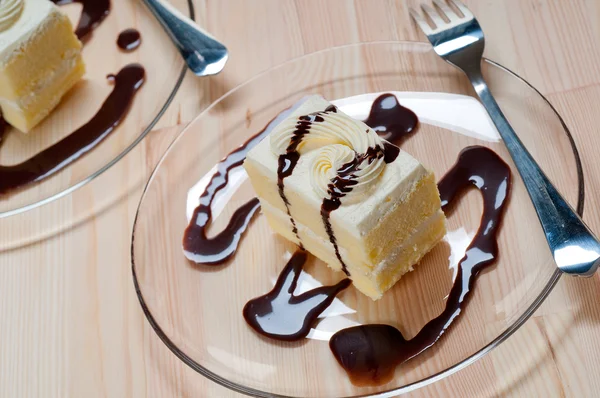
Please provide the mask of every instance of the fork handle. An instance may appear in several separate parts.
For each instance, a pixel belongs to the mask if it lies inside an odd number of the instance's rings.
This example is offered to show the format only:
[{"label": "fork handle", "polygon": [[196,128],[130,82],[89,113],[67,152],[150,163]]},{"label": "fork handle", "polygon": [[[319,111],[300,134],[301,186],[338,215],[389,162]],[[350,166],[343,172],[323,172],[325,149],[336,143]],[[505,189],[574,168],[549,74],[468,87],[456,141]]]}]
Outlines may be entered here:
[{"label": "fork handle", "polygon": [[525,147],[511,126],[498,105],[484,80],[480,70],[472,70],[467,75],[479,97],[496,127],[508,150],[523,180],[542,226],[554,259],[560,270],[569,274],[581,276],[592,276],[600,264],[600,243],[583,221],[556,189]]},{"label": "fork handle", "polygon": [[154,15],[175,44],[190,69],[197,75],[202,75],[208,66],[213,62],[213,58],[222,58],[221,53],[227,49],[207,32],[201,28],[189,18],[185,16],[173,6],[164,0],[142,0]]}]

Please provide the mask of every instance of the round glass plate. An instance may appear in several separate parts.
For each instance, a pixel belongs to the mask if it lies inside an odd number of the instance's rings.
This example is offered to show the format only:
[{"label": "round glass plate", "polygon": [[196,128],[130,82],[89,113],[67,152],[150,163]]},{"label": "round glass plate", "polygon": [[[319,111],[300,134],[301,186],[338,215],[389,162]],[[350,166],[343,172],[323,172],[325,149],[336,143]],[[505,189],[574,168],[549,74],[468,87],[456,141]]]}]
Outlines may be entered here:
[{"label": "round glass plate", "polygon": [[[226,94],[192,122],[171,146],[152,175],[140,203],[133,232],[132,257],[134,283],[145,314],[162,340],[181,360],[205,376],[236,391],[256,396],[339,397],[399,394],[437,381],[476,361],[512,334],[535,310],[552,289],[559,278],[526,190],[506,151],[478,103],[471,98],[474,94],[465,76],[437,57],[428,44],[405,42],[375,42],[334,48],[304,56],[273,68]],[[339,294],[336,309],[318,323],[308,339],[288,344],[260,337],[246,323],[241,312],[247,300],[269,292],[295,246],[272,233],[263,215],[255,216],[234,257],[221,267],[196,266],[185,259],[181,245],[183,232],[187,225],[190,203],[193,208],[201,191],[190,189],[200,181],[206,182],[218,161],[264,127],[277,114],[306,95],[317,93],[332,101],[346,98],[346,104],[370,98],[381,92],[395,92],[401,103],[416,110],[421,122],[420,129],[401,146],[441,177],[452,165],[463,147],[479,144],[493,149],[513,168],[512,193],[499,235],[499,258],[496,264],[479,276],[467,307],[435,345],[397,368],[393,381],[379,387],[355,387],[333,357],[327,341],[331,325],[382,323],[397,327],[406,338],[412,338],[426,323],[441,312],[453,281],[452,257],[462,256],[456,247],[466,247],[478,226],[483,205],[476,190],[464,195],[449,216],[447,241],[440,244],[410,273],[405,276],[376,303],[351,287]],[[583,182],[578,155],[565,124],[545,98],[524,80],[491,60],[484,60],[484,73],[498,102],[533,155],[570,203],[582,210]],[[214,220],[210,234],[215,234],[226,225],[233,211],[255,195],[243,171],[236,173],[233,188],[213,202]],[[309,280],[328,285],[342,279],[314,257],[305,268]]]},{"label": "round glass plate", "polygon": [[[4,166],[19,164],[64,138],[91,119],[98,110],[112,89],[112,84],[107,80],[107,75],[116,73],[128,63],[141,63],[147,72],[145,83],[135,96],[128,114],[115,131],[89,153],[46,179],[7,194],[0,196],[0,218],[6,217],[26,211],[66,195],[99,175],[117,162],[141,141],[157,122],[172,100],[181,83],[186,71],[184,63],[177,50],[159,24],[142,2],[135,0],[112,1],[110,13],[87,38],[83,52],[83,57],[86,64],[86,75],[63,99],[61,103],[49,117],[28,134],[23,134],[13,129],[7,131],[0,149],[0,164]],[[142,34],[142,44],[137,50],[127,53],[119,50],[116,43],[119,33],[128,28],[136,28]],[[81,7],[78,3],[61,7],[69,16],[75,25],[81,14]],[[193,15],[192,2],[187,0],[173,0],[169,2],[186,14]]]}]

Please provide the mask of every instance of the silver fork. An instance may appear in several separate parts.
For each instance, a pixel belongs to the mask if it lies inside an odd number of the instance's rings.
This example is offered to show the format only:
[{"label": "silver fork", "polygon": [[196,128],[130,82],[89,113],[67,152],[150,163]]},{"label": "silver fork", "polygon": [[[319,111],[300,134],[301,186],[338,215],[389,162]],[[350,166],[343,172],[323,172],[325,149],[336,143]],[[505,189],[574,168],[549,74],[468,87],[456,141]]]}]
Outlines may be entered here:
[{"label": "silver fork", "polygon": [[[450,0],[462,15],[458,15],[448,4],[441,0],[433,0],[438,10],[426,5],[421,5],[422,10],[436,27],[431,27],[423,17],[412,8],[410,12],[411,16],[427,37],[433,46],[434,50],[440,57],[466,74],[500,134],[524,182],[546,236],[548,244],[558,268],[565,273],[581,276],[592,276],[600,264],[600,243],[590,230],[552,184],[520,140],[497,104],[484,80],[481,70],[481,62],[485,43],[483,31],[474,16],[464,4],[457,0]],[[444,21],[443,16],[450,22]]]}]

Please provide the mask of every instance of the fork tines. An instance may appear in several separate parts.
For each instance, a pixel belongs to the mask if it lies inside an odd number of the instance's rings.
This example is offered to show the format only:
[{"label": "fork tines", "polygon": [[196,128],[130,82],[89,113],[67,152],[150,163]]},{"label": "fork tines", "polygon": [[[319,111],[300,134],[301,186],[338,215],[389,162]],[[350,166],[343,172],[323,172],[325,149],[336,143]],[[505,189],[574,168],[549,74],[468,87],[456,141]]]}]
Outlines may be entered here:
[{"label": "fork tines", "polygon": [[463,16],[458,15],[444,0],[432,0],[437,8],[437,10],[426,4],[421,4],[421,8],[423,12],[430,20],[434,25],[433,29],[424,17],[412,8],[409,11],[411,16],[425,34],[429,35],[435,33],[438,29],[447,28],[447,25],[453,25],[463,23],[467,20],[474,19],[473,15],[461,1],[457,0],[446,0],[453,4],[460,12]]}]

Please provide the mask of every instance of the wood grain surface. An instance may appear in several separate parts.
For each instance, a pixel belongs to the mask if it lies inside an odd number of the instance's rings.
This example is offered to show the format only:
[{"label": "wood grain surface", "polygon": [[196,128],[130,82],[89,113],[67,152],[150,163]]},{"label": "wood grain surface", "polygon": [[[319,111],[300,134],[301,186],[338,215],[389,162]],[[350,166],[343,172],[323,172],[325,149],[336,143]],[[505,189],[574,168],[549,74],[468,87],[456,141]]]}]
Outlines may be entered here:
[{"label": "wood grain surface", "polygon": [[[425,40],[409,21],[407,7],[418,3],[411,0],[195,0],[198,21],[230,48],[231,58],[223,73],[211,79],[198,79],[190,75],[158,126],[138,148],[105,174],[68,197],[26,216],[26,225],[47,225],[47,219],[56,220],[56,229],[42,230],[21,244],[0,252],[0,397],[176,397],[232,397],[237,395],[205,379],[174,356],[155,334],[142,313],[131,282],[130,239],[133,220],[142,189],[151,171],[171,140],[197,114],[225,92],[267,68],[303,54],[343,44],[377,40]],[[600,108],[600,2],[593,0],[466,0],[486,32],[486,55],[521,74],[544,93],[560,112],[573,133],[582,158],[586,185],[585,220],[600,234],[600,164],[596,159],[600,140],[596,131]],[[596,397],[600,390],[600,334],[599,275],[589,279],[562,278],[554,292],[530,320],[506,342],[476,364],[440,382],[410,394],[416,397],[494,397],[499,396]]]}]

